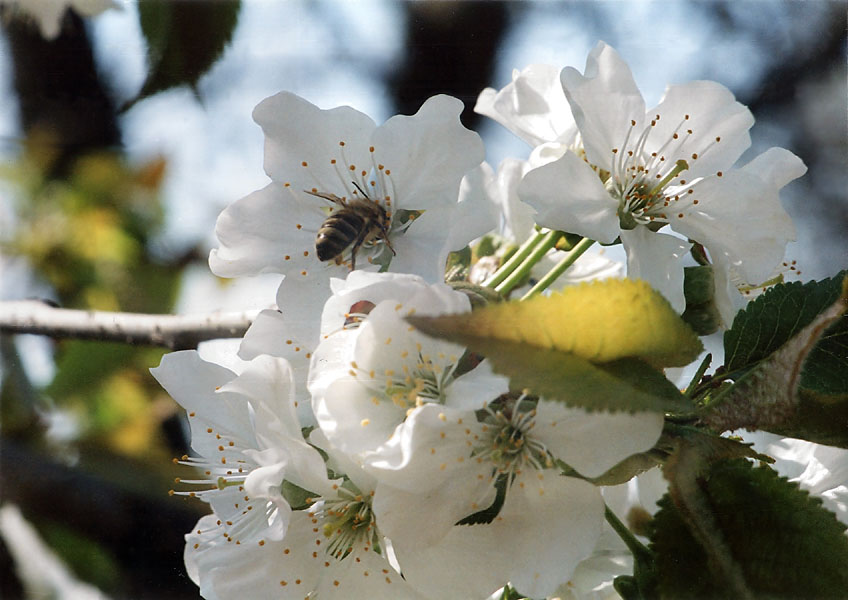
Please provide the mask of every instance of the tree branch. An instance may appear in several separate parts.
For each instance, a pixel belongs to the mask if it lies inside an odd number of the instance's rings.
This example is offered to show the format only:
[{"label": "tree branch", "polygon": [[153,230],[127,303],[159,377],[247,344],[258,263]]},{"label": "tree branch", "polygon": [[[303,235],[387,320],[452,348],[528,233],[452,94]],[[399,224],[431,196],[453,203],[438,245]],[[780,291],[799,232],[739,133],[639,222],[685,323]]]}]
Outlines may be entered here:
[{"label": "tree branch", "polygon": [[143,314],[97,311],[89,311],[57,308],[38,300],[0,302],[0,332],[37,334],[57,338],[70,338],[105,341],[115,341],[131,344],[156,346],[176,350],[196,348],[199,342],[213,339],[242,337],[256,316],[257,311],[230,313],[215,313],[196,315],[177,315]]}]

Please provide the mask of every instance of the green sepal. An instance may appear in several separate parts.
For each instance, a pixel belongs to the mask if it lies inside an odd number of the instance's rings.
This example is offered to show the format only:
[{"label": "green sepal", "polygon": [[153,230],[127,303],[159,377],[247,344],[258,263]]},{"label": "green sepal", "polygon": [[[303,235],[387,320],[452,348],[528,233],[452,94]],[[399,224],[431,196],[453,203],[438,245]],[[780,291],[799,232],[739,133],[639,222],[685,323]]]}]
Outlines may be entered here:
[{"label": "green sepal", "polygon": [[493,289],[474,284],[466,281],[449,281],[448,283],[453,289],[467,295],[473,309],[479,308],[491,303],[505,302],[505,298]]},{"label": "green sepal", "polygon": [[494,521],[502,509],[505,500],[510,476],[506,474],[500,474],[497,478],[494,485],[496,492],[496,496],[490,506],[484,509],[465,517],[456,523],[456,525],[471,525],[488,524]]},{"label": "green sepal", "polygon": [[461,281],[467,278],[472,259],[472,249],[468,246],[456,251],[452,252],[448,255],[445,272],[445,279],[448,283],[456,281]]},{"label": "green sepal", "polygon": [[700,336],[709,335],[717,331],[721,324],[721,316],[715,301],[715,285],[713,268],[710,266],[684,267],[684,294],[686,302],[686,308],[681,318]]},{"label": "green sepal", "polygon": [[578,234],[570,233],[566,232],[557,242],[555,246],[556,250],[568,251],[572,250],[576,245],[584,239],[584,237]]},{"label": "green sepal", "polygon": [[317,499],[318,495],[292,483],[288,480],[284,480],[281,487],[281,493],[283,497],[293,510],[303,510],[309,507]]}]

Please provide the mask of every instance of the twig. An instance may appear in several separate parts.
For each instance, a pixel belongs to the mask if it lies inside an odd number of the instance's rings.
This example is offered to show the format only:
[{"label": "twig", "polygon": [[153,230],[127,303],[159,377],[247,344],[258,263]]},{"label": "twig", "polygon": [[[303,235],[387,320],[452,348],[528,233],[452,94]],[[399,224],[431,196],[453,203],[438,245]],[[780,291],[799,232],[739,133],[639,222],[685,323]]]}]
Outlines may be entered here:
[{"label": "twig", "polygon": [[121,342],[131,344],[157,346],[175,350],[196,348],[199,342],[213,339],[242,337],[259,311],[231,313],[215,313],[195,315],[178,315],[144,314],[78,310],[57,308],[38,300],[0,301],[0,332],[37,334],[52,337]]}]

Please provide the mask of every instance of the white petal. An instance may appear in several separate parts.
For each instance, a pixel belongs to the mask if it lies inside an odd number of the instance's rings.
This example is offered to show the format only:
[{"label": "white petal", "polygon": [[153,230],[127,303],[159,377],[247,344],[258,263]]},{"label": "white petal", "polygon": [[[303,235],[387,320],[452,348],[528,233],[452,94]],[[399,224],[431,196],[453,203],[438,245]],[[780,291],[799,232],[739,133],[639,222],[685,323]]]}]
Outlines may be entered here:
[{"label": "white petal", "polygon": [[[354,359],[363,370],[375,370],[379,381],[383,381],[387,378],[403,379],[405,366],[411,374],[416,371],[420,353],[422,357],[427,357],[434,364],[446,369],[457,362],[464,352],[464,347],[448,342],[423,335],[409,325],[403,318],[412,313],[411,309],[424,305],[418,298],[414,298],[407,304],[402,305],[391,300],[383,301],[373,309],[366,320],[360,327],[355,349]],[[441,303],[434,301],[436,296],[428,290],[424,290],[423,298],[429,304],[428,308],[438,310]],[[448,289],[451,296],[463,294]],[[414,314],[427,314],[421,310],[414,310]]]},{"label": "white petal", "polygon": [[[453,409],[439,405],[427,404],[413,410],[403,423],[399,425],[391,438],[366,456],[365,469],[374,475],[380,482],[401,490],[423,493],[442,486],[448,480],[455,477],[467,477],[468,490],[477,489],[477,475],[482,471],[487,472],[483,486],[491,487],[490,467],[470,459],[475,442],[474,435],[480,435],[480,427],[473,412]],[[465,516],[486,507],[473,508],[470,503],[479,502],[479,496],[459,496],[450,501],[457,506],[460,516]],[[469,468],[474,473],[469,476]]]},{"label": "white petal", "polygon": [[457,201],[460,181],[465,174],[484,160],[484,147],[478,135],[462,126],[458,117],[465,106],[457,99],[443,94],[428,99],[414,116],[395,115],[375,131],[372,139],[375,160],[391,172],[390,178],[394,188],[393,199],[395,209],[424,210],[452,204]]},{"label": "white petal", "polygon": [[285,343],[285,321],[281,313],[277,310],[263,310],[258,314],[245,334],[239,349],[239,357],[244,360],[250,360],[261,354],[283,357],[288,351],[288,347]]},{"label": "white petal", "polygon": [[537,223],[542,226],[579,234],[603,243],[612,243],[619,234],[619,220],[616,214],[619,205],[607,192],[597,175],[585,162],[572,152],[566,152],[560,159],[529,171],[524,177],[518,189],[519,197],[537,211],[535,218]]},{"label": "white petal", "polygon": [[270,272],[295,274],[304,269],[313,269],[319,265],[315,252],[315,237],[326,216],[321,210],[321,200],[294,191],[275,181],[228,206],[219,216],[216,225],[216,234],[220,242],[220,247],[211,251],[209,259],[210,267],[215,274],[224,277],[233,277]]},{"label": "white petal", "polygon": [[[347,184],[346,175],[341,180],[337,166],[344,164],[369,169],[371,165],[368,149],[370,137],[376,126],[368,116],[347,106],[323,110],[294,94],[287,92],[282,92],[261,101],[253,111],[254,120],[261,126],[266,137],[265,146],[265,172],[276,182],[291,182],[293,188],[299,192],[316,187],[323,192],[332,192]],[[337,165],[330,164],[331,159],[337,159]]]},{"label": "white petal", "polygon": [[501,162],[498,168],[495,180],[491,182],[489,195],[501,207],[504,221],[500,233],[517,244],[523,243],[534,232],[536,210],[531,206],[520,199],[518,193],[519,184],[531,166],[527,161],[508,158]]},{"label": "white petal", "polygon": [[[326,467],[335,473],[343,473],[363,494],[371,494],[377,486],[377,480],[363,469],[357,456],[342,451],[331,443],[323,431],[319,428],[314,428],[309,435],[309,443],[319,449],[325,452],[327,457]],[[322,492],[322,496],[327,498],[334,497],[338,494],[337,490]],[[335,481],[336,485],[344,482],[340,479]]]},{"label": "white petal", "polygon": [[416,218],[404,234],[394,237],[392,243],[397,254],[391,259],[390,267],[392,271],[415,274],[432,283],[443,282],[447,257],[452,245],[462,242],[463,246],[473,239],[469,234],[477,237],[478,229],[476,225],[469,227],[468,219],[470,215],[458,213],[458,203],[426,211]]},{"label": "white petal", "polygon": [[337,331],[343,327],[352,306],[361,301],[366,301],[375,305],[384,300],[393,299],[404,304],[428,284],[420,276],[404,273],[378,273],[358,270],[350,273],[345,279],[331,279],[330,286],[333,293],[324,306],[321,318],[321,337]]},{"label": "white petal", "polygon": [[[722,177],[714,176],[705,178],[696,185],[693,197],[699,200],[699,204],[686,211],[683,218],[676,218],[672,226],[675,230],[703,244],[713,256],[719,253],[726,255],[728,261],[742,276],[746,283],[758,284],[768,279],[783,258],[787,243],[795,238],[794,225],[780,203],[779,191],[782,184],[803,174],[806,169],[800,159],[783,149],[774,148],[763,155],[750,167],[724,173]],[[774,172],[781,172],[781,176],[775,176]],[[763,178],[771,176],[771,180]]]},{"label": "white petal", "polygon": [[[259,499],[266,499],[273,503],[275,509],[270,516],[266,516],[265,511],[256,510],[253,516],[265,522],[261,524],[262,539],[271,540],[281,540],[285,535],[292,512],[291,508],[287,501],[282,497],[281,488],[286,472],[286,463],[277,462],[277,463],[253,469],[248,475],[244,483],[245,492],[252,500]],[[265,450],[265,454],[275,454],[274,449]],[[259,459],[258,453],[253,456]]]},{"label": "white petal", "polygon": [[[645,147],[646,153],[657,152],[665,156],[671,165],[678,159],[686,160],[690,168],[681,175],[688,180],[728,170],[751,144],[748,131],[755,121],[747,107],[736,101],[732,93],[721,84],[711,81],[693,81],[680,85],[669,85],[660,104],[647,113],[652,120],[658,113],[661,117],[652,128]],[[671,141],[674,132],[680,137],[675,141]]]},{"label": "white petal", "polygon": [[258,418],[256,422],[257,435],[266,438],[269,448],[283,440],[274,438],[302,437],[293,404],[293,375],[289,364],[286,360],[269,356],[260,356],[250,362],[239,377],[221,387],[220,391],[240,394],[249,400]]},{"label": "white petal", "polygon": [[533,432],[555,457],[559,458],[586,477],[598,477],[623,460],[634,454],[647,451],[657,442],[663,426],[663,416],[658,413],[620,413],[588,412],[578,409],[568,408],[560,403],[541,400],[537,408],[536,423]]},{"label": "white petal", "polygon": [[455,526],[439,544],[428,547],[421,547],[416,543],[402,545],[395,543],[394,548],[406,580],[426,597],[444,600],[462,600],[487,598],[507,583],[509,575],[503,570],[514,557],[493,555],[498,550],[505,554],[509,538],[495,539],[486,531],[481,532],[482,526]]},{"label": "white petal", "polygon": [[741,170],[754,175],[761,179],[768,188],[779,190],[794,180],[804,175],[807,169],[802,160],[791,152],[783,148],[773,146],[750,161]]},{"label": "white petal", "polygon": [[532,146],[536,146],[543,143],[557,141],[572,143],[577,131],[559,79],[559,69],[550,65],[535,64],[527,67],[520,73],[514,73],[512,82],[499,91],[489,88],[481,92],[474,110],[497,121]]},{"label": "white petal", "polygon": [[647,282],[667,299],[676,312],[682,313],[686,306],[683,288],[684,274],[683,263],[692,245],[672,235],[651,232],[647,227],[639,225],[633,230],[621,230],[621,239],[627,254],[627,277],[633,279],[641,279]]},{"label": "white petal", "polygon": [[332,565],[332,572],[328,567],[317,588],[315,598],[335,600],[367,599],[372,600],[426,600],[424,596],[413,590],[393,568],[385,557],[373,551],[359,550]]},{"label": "white petal", "polygon": [[373,508],[381,531],[395,542],[413,544],[423,547],[431,546],[442,540],[460,520],[490,506],[494,502],[495,489],[487,477],[485,482],[480,482],[470,468],[465,472],[457,473],[425,491],[410,492],[379,483],[374,497]]},{"label": "white petal", "polygon": [[164,355],[159,367],[150,370],[153,375],[165,389],[188,413],[192,434],[192,446],[200,455],[210,457],[219,455],[217,448],[221,444],[214,437],[217,433],[237,443],[239,448],[256,448],[255,433],[246,398],[237,394],[215,391],[236,377],[234,373],[220,366],[201,360],[195,351],[181,351]]},{"label": "white petal", "polygon": [[[258,449],[273,448],[276,463],[283,463],[281,474],[289,481],[314,492],[320,492],[328,488],[324,462],[320,454],[303,439],[297,407],[295,403],[293,372],[286,360],[269,356],[260,356],[252,361],[238,378],[223,387],[222,391],[237,393],[248,399],[253,411]],[[263,461],[256,459],[257,464],[268,465],[270,459]]]},{"label": "white petal", "polygon": [[629,68],[614,49],[600,41],[588,56],[583,76],[575,68],[567,67],[561,72],[561,81],[577,124],[580,130],[587,157],[592,164],[608,169],[613,155],[611,149],[622,148],[631,128],[631,119],[637,122],[636,130],[640,130],[645,117],[645,104]]},{"label": "white petal", "polygon": [[358,454],[376,448],[390,438],[398,424],[402,422],[406,412],[387,400],[378,398],[356,379],[349,377],[336,379],[327,389],[323,396],[313,398],[313,409],[317,422],[331,443],[345,453]]},{"label": "white petal", "polygon": [[730,264],[726,256],[719,253],[713,257],[713,272],[715,288],[714,300],[724,327],[729,328],[739,310],[743,309],[746,303],[745,299],[733,281]]},{"label": "white petal", "polygon": [[306,384],[309,367],[309,354],[304,343],[296,342],[290,337],[292,328],[280,312],[275,310],[264,310],[259,313],[247,331],[239,349],[239,355],[242,359],[249,360],[264,354],[287,359],[293,375],[294,385],[294,404],[297,410],[297,417],[302,427],[315,425]]},{"label": "white petal", "polygon": [[326,558],[322,553],[313,554],[316,540],[324,541],[323,532],[314,533],[310,515],[302,510],[292,515],[290,526],[284,539],[279,541],[268,540],[261,545],[257,542],[237,545],[226,540],[215,525],[215,516],[204,517],[186,538],[185,560],[190,572],[195,572],[199,581],[201,595],[205,598],[235,598],[300,600],[316,587],[320,579],[328,570],[323,566]]},{"label": "white petal", "polygon": [[[625,270],[624,264],[609,259],[596,252],[590,251],[584,254],[551,285],[550,289],[556,290],[565,285],[572,285],[577,283],[612,278],[620,278],[624,276]],[[558,252],[547,255],[539,264],[543,266],[538,271],[534,268],[531,275],[537,280],[543,276],[553,268],[558,260],[562,258],[562,254]]]},{"label": "white petal", "polygon": [[472,170],[462,180],[459,193],[459,202],[448,223],[450,232],[446,246],[451,251],[459,250],[475,239],[482,236],[498,227],[501,215],[500,208],[490,200],[488,190],[494,176],[491,167],[488,163],[482,163],[479,167]]},{"label": "white petal", "polygon": [[603,503],[598,489],[584,481],[558,475],[551,470],[542,481],[534,474],[526,473],[527,486],[520,488],[515,485],[509,491],[501,515],[504,520],[497,522],[502,526],[501,539],[510,539],[510,549],[514,556],[509,568],[511,584],[520,592],[530,597],[543,597],[553,594],[557,587],[571,577],[578,563],[590,555],[600,535],[603,522]]},{"label": "white petal", "polygon": [[534,597],[544,597],[553,593],[558,585],[568,580],[578,562],[590,554],[600,533],[603,516],[603,504],[598,489],[584,481],[562,477],[551,471],[540,482],[534,472],[527,477],[529,485],[514,484],[508,492],[505,504],[498,518],[489,525],[457,526],[438,544],[429,548],[395,543],[395,549],[406,579],[429,597],[449,599],[485,598],[510,580],[521,593]]},{"label": "white petal", "polygon": [[[276,300],[285,324],[285,335],[284,343],[290,347],[289,352],[306,353],[313,352],[320,340],[320,315],[316,307],[323,306],[330,296],[329,278],[326,273],[318,273],[305,276],[295,276],[285,279],[278,290]],[[348,271],[345,266],[344,271]]]},{"label": "white petal", "polygon": [[446,406],[463,410],[477,410],[482,408],[502,394],[508,393],[509,387],[509,378],[493,373],[489,360],[484,360],[473,369],[453,381],[448,388],[445,401]]}]

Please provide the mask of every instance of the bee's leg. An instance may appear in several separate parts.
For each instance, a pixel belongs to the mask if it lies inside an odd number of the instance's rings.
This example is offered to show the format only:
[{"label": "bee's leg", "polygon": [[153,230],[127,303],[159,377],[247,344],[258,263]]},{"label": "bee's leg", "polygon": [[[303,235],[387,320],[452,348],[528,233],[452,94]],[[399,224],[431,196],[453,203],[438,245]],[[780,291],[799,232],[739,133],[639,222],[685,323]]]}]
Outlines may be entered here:
[{"label": "bee's leg", "polygon": [[302,190],[306,193],[310,195],[330,201],[340,206],[346,206],[346,200],[337,196],[334,194],[325,193],[306,190]]},{"label": "bee's leg", "polygon": [[381,235],[382,239],[396,257],[396,252],[392,246],[389,238],[388,231],[387,227],[380,226]]},{"label": "bee's leg", "polygon": [[356,254],[359,249],[369,236],[369,233],[366,227],[357,237],[351,249],[351,271],[355,270],[355,262]]}]

